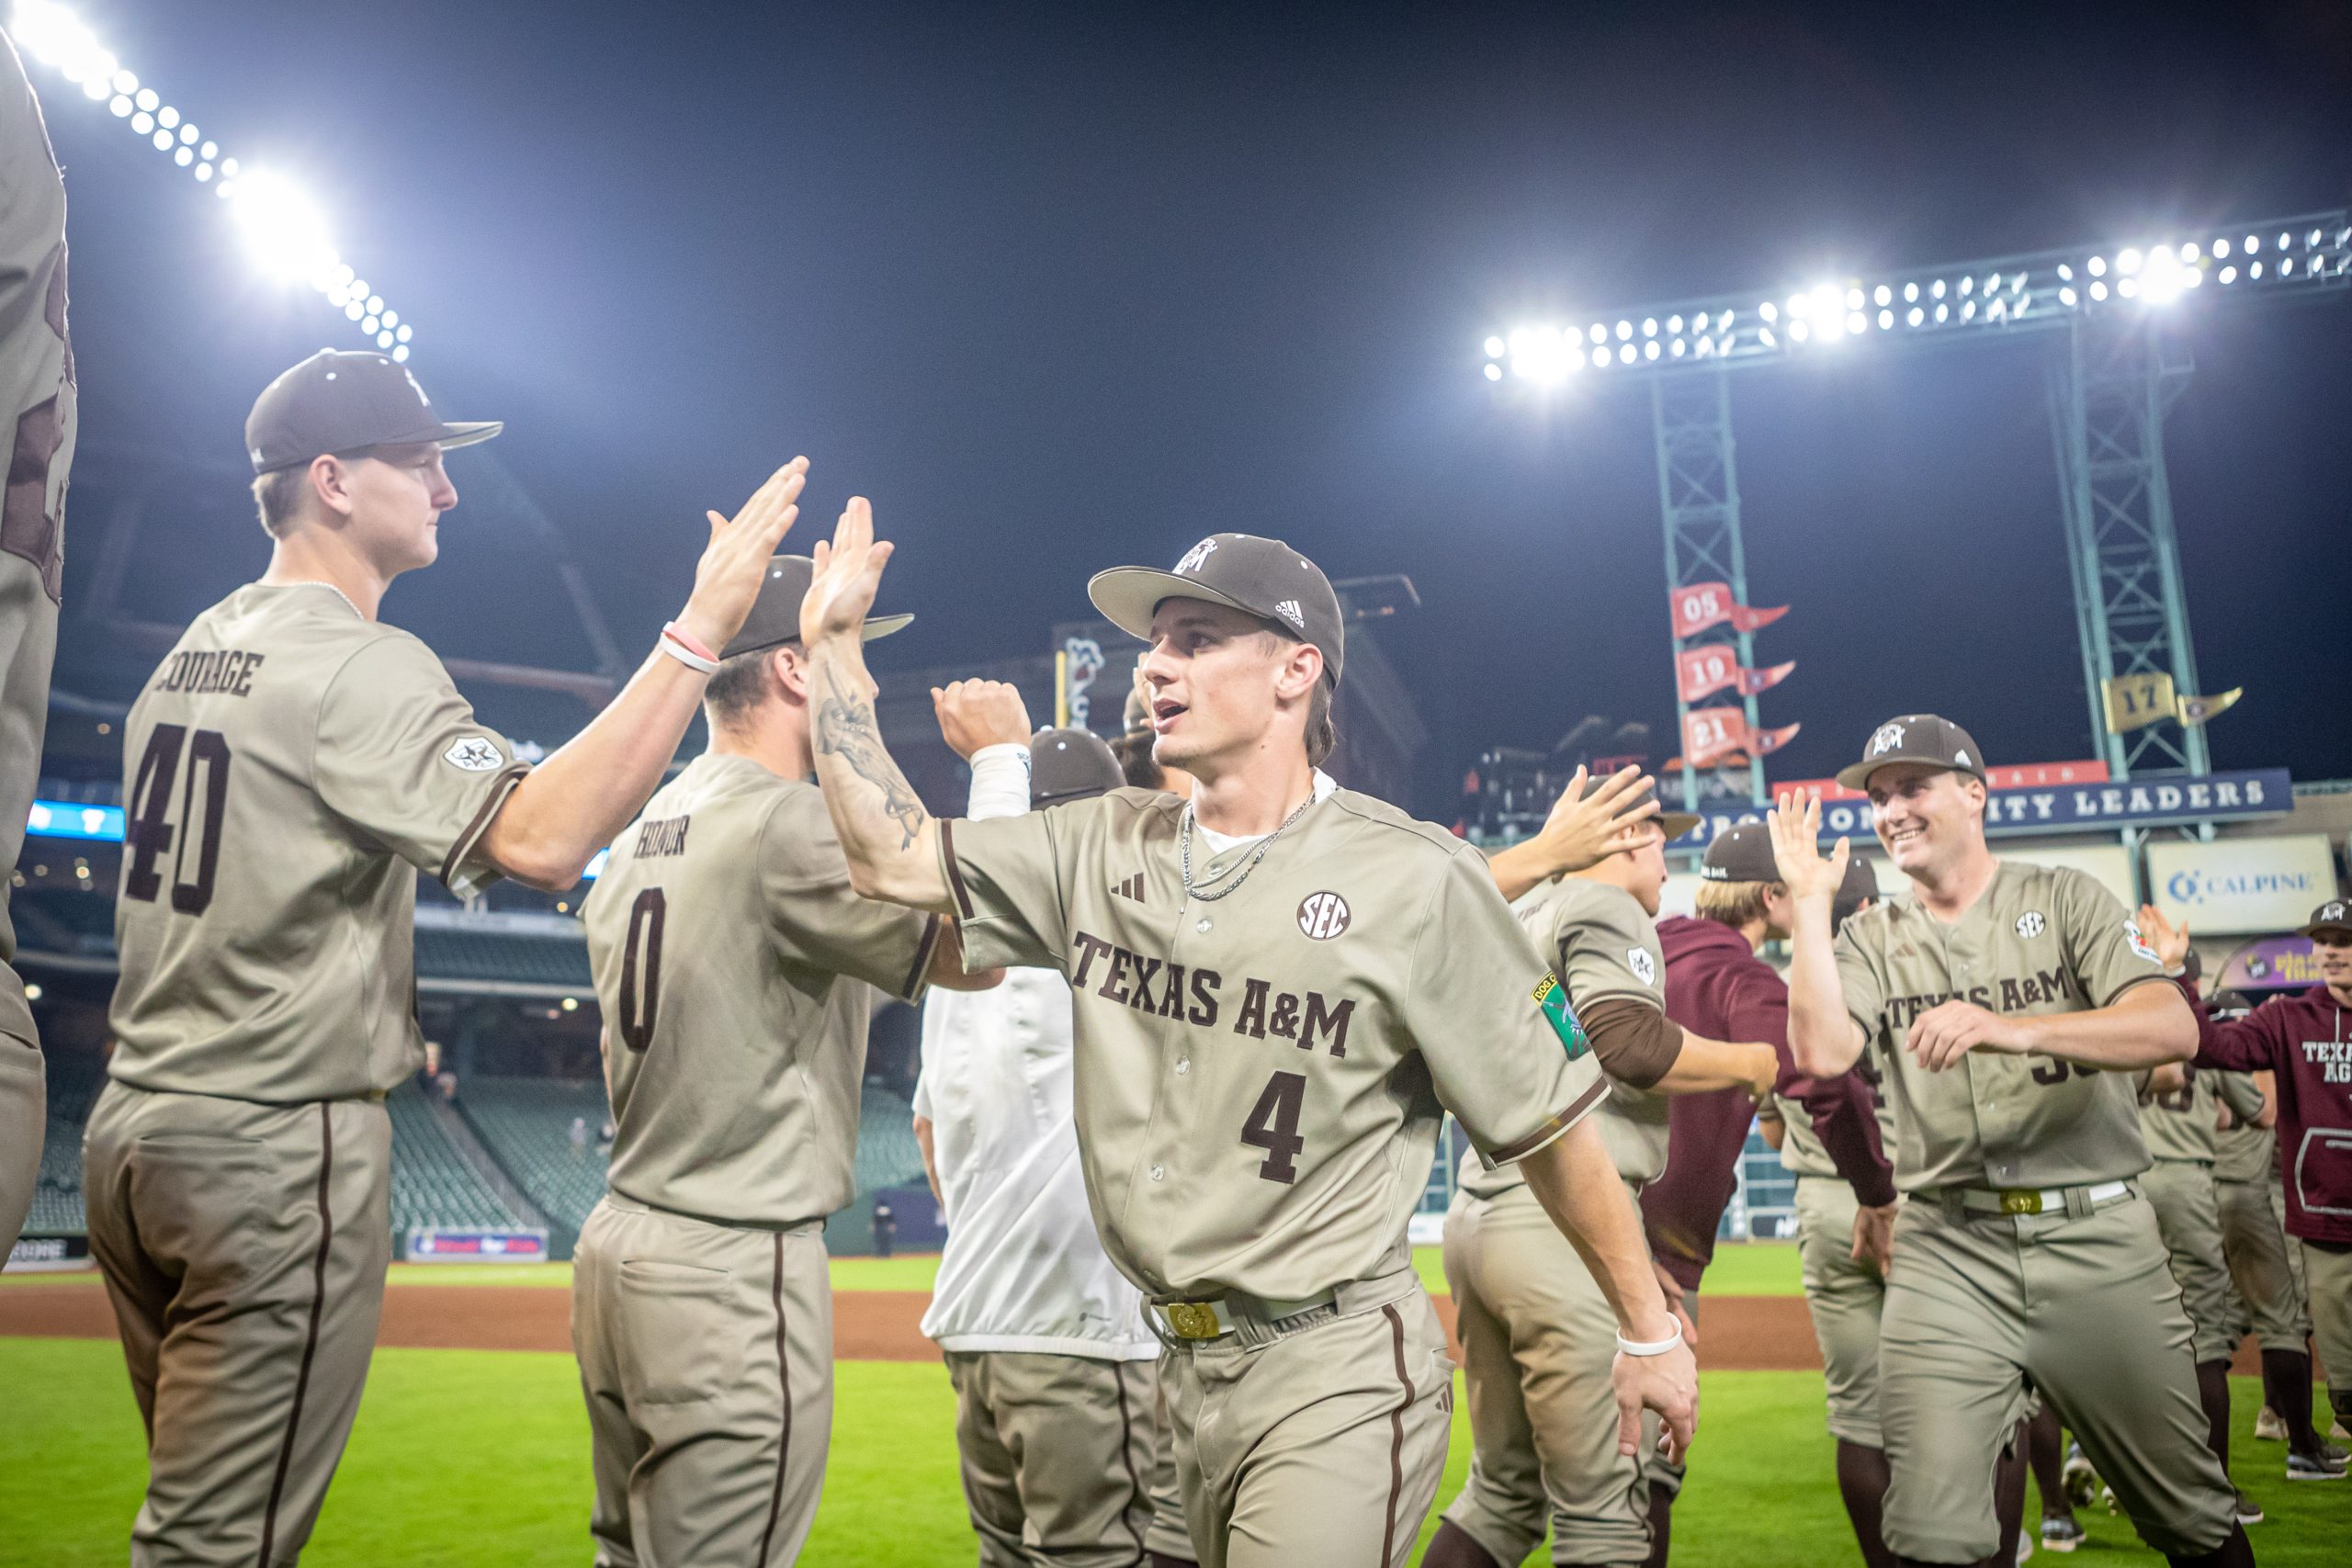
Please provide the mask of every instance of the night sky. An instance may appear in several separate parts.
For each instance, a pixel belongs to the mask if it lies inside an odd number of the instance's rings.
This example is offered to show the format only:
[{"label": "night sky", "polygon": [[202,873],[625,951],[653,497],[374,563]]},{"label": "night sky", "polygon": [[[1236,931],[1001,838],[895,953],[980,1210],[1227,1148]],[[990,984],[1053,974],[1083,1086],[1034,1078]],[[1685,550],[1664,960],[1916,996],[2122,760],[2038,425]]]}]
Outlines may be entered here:
[{"label": "night sky", "polygon": [[[1499,396],[1480,376],[1482,337],[1521,319],[2080,243],[2143,242],[2347,201],[2352,11],[2332,4],[2105,7],[1125,7],[1024,14],[979,6],[178,6],[94,0],[78,10],[110,48],[246,162],[296,174],[324,198],[342,250],[418,329],[413,367],[448,417],[507,419],[497,452],[571,539],[625,649],[643,649],[685,594],[707,504],[729,508],[780,460],[814,459],[798,549],[858,491],[901,548],[884,594],[922,619],[876,662],[903,668],[1039,650],[1100,566],[1171,560],[1203,533],[1234,527],[1285,536],[1338,577],[1407,572],[1425,608],[1382,634],[1433,728],[1418,808],[1451,819],[1453,781],[1482,745],[1547,746],[1583,714],[1672,725],[1657,480],[1645,384],[1589,378],[1545,409]],[[1868,351],[1734,379],[1753,597],[1796,608],[1758,638],[1758,660],[1800,661],[1763,715],[1805,726],[1775,776],[1827,774],[1890,713],[1935,708],[1971,727],[1996,762],[2090,755],[2041,380],[2052,336],[1971,353]],[[2352,293],[2304,310],[2178,312],[2198,368],[2167,435],[2202,684],[2248,692],[2210,731],[2216,763],[2352,777],[2343,701]],[[261,283],[212,197],[45,69],[34,67],[66,174],[84,419],[77,500],[143,451],[237,462],[242,419],[262,383],[312,348],[364,344],[314,294]],[[447,654],[586,666],[550,572],[520,540],[469,531],[463,503],[444,525],[442,565],[401,581],[386,610]],[[266,553],[233,468],[154,501],[130,607],[178,622],[262,568]],[[101,519],[69,513],[68,611]]]}]

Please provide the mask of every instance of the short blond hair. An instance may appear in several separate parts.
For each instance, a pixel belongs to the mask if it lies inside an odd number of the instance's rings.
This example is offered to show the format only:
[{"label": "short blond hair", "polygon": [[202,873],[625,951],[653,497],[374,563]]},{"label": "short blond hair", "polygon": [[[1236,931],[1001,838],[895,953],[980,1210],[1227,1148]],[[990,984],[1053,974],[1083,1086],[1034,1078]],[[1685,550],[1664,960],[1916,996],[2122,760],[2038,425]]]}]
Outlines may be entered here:
[{"label": "short blond hair", "polygon": [[1780,884],[1761,881],[1722,881],[1702,880],[1696,890],[1695,904],[1697,915],[1736,929],[1767,917],[1766,903],[1770,890]]},{"label": "short blond hair", "polygon": [[309,464],[274,469],[256,476],[251,484],[261,525],[272,539],[285,538],[299,517],[309,484]]}]

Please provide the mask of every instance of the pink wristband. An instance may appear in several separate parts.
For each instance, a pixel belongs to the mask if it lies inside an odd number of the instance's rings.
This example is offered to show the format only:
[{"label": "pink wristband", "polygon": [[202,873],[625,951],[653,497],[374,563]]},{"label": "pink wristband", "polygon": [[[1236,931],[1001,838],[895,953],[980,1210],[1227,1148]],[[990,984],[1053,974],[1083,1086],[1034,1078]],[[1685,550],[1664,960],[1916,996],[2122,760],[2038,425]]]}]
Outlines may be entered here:
[{"label": "pink wristband", "polygon": [[686,650],[704,660],[718,663],[719,656],[683,628],[676,621],[665,623],[662,635],[675,641]]}]

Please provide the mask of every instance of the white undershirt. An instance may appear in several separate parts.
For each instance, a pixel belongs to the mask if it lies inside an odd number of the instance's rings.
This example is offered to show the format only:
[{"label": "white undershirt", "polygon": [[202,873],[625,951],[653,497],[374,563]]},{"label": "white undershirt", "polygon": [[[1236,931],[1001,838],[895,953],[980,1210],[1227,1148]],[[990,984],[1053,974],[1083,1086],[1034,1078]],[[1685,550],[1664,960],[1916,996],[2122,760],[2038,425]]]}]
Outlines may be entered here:
[{"label": "white undershirt", "polygon": [[[1211,829],[1194,816],[1193,829],[1213,857],[1222,857],[1235,849],[1255,843],[1268,835],[1228,835]],[[1326,799],[1339,788],[1336,781],[1317,767],[1314,772],[1314,785],[1311,798],[1316,801]]]},{"label": "white undershirt", "polygon": [[[950,1352],[1018,1351],[1124,1361],[1155,1359],[1160,1348],[1144,1323],[1139,1292],[1114,1269],[1097,1236],[1084,1187],[1074,1122],[1071,998],[1069,983],[1054,969],[1012,969],[1000,987],[974,994],[933,989],[925,999],[915,1113],[929,1119],[949,1234],[922,1332]],[[969,818],[1012,816],[1027,808],[1027,754],[1020,748],[989,748],[975,755]]]}]

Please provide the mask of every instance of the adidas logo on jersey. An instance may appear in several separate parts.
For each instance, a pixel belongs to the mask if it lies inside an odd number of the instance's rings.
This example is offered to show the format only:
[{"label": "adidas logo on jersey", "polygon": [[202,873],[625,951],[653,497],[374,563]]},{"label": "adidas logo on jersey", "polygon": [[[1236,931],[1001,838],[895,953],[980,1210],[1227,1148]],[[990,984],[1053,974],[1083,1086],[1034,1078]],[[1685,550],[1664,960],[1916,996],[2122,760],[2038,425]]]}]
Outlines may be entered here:
[{"label": "adidas logo on jersey", "polygon": [[1277,613],[1295,626],[1303,629],[1304,622],[1303,611],[1299,602],[1293,600],[1285,600],[1277,604],[1275,607]]},{"label": "adidas logo on jersey", "polygon": [[1139,903],[1144,902],[1144,874],[1138,873],[1126,878],[1113,887],[1114,895],[1129,898]]}]

